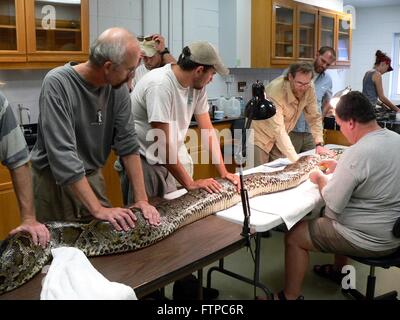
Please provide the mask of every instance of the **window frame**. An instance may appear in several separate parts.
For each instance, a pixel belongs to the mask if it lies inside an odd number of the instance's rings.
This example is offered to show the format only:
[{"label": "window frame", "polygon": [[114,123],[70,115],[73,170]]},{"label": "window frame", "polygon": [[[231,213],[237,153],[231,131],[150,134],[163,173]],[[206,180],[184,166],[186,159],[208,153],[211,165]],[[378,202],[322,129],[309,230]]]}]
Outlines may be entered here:
[{"label": "window frame", "polygon": [[393,71],[391,77],[390,95],[390,99],[393,100],[400,101],[400,33],[395,33],[394,36],[394,49],[392,63]]}]

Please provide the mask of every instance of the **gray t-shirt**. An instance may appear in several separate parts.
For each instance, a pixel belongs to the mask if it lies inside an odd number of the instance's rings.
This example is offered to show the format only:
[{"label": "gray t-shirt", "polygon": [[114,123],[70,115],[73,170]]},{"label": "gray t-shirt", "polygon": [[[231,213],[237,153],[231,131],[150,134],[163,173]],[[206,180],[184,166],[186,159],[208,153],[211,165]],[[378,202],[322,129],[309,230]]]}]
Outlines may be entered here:
[{"label": "gray t-shirt", "polygon": [[67,185],[80,180],[88,170],[95,170],[104,167],[112,147],[119,156],[123,156],[138,153],[138,144],[127,86],[123,85],[118,89],[114,89],[109,85],[100,88],[92,86],[87,82],[72,68],[72,63],[64,66],[54,69],[47,74],[43,82],[39,103],[40,112],[39,117],[37,142],[32,152],[32,165],[39,170],[49,166],[58,184]]},{"label": "gray t-shirt", "polygon": [[29,152],[21,129],[17,123],[15,116],[5,96],[0,91],[0,160],[2,164],[6,166],[11,170],[15,169],[25,164],[29,161]]},{"label": "gray t-shirt", "polygon": [[374,251],[389,250],[400,246],[400,240],[393,236],[392,231],[395,221],[400,215],[400,194],[399,190],[400,182],[400,135],[386,129],[382,129],[367,134],[354,145],[347,149],[343,154],[331,179],[322,192],[327,208],[326,212],[327,216],[336,220],[333,225],[339,233],[352,243],[362,248]]}]

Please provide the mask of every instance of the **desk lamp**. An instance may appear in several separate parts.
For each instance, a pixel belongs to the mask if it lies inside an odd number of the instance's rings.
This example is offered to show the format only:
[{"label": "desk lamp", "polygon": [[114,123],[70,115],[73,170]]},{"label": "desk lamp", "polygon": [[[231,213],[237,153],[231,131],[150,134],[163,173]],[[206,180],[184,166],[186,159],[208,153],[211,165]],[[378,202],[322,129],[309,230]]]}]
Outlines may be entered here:
[{"label": "desk lamp", "polygon": [[241,197],[244,216],[244,221],[241,235],[246,237],[249,244],[250,240],[250,210],[248,194],[243,179],[243,163],[245,162],[246,154],[246,136],[253,120],[265,120],[273,117],[276,113],[276,109],[273,103],[265,97],[265,89],[263,84],[258,81],[252,85],[252,97],[245,107],[245,115],[246,119],[242,129],[242,141],[239,152],[236,155],[236,162],[239,164],[241,188]]}]

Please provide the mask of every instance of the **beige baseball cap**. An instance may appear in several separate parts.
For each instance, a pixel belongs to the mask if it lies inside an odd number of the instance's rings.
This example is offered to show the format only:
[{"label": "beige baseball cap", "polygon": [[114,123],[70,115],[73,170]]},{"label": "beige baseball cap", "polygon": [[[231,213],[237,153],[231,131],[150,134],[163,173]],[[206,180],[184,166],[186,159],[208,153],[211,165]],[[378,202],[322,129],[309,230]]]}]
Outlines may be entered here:
[{"label": "beige baseball cap", "polygon": [[223,63],[217,51],[211,43],[204,41],[198,41],[194,42],[188,46],[190,50],[191,54],[189,58],[192,61],[199,64],[213,66],[218,74],[224,76],[229,74],[229,70]]},{"label": "beige baseball cap", "polygon": [[156,47],[155,49],[156,43],[154,40],[146,40],[146,39],[142,41],[139,41],[141,52],[142,50],[143,55],[150,58],[154,56],[157,52]]}]

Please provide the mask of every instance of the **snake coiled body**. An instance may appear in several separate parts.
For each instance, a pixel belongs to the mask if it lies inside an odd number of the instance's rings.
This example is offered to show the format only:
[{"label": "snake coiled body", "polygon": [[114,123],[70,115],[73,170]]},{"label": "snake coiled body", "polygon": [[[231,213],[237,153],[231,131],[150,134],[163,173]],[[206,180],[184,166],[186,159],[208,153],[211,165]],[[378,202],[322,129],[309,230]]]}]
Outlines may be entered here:
[{"label": "snake coiled body", "polygon": [[[0,294],[14,289],[25,283],[41,270],[52,258],[51,249],[64,246],[75,247],[81,250],[88,256],[97,256],[131,251],[146,247],[166,237],[181,227],[214,213],[228,208],[240,202],[241,198],[234,185],[224,180],[219,180],[224,190],[220,193],[210,194],[203,190],[191,191],[175,200],[164,200],[156,206],[162,218],[160,226],[155,227],[148,224],[139,212],[136,212],[137,220],[136,227],[127,232],[117,232],[109,222],[94,220],[87,224],[79,223],[57,222],[46,224],[51,234],[51,241],[48,247],[44,249],[33,244],[29,235],[23,233],[19,233],[5,240],[0,246]],[[310,172],[317,167],[320,160],[320,156],[304,156],[294,163],[287,166],[282,170],[269,173],[256,173],[245,176],[244,181],[250,198],[256,196],[288,189],[295,187],[307,179]]]}]

